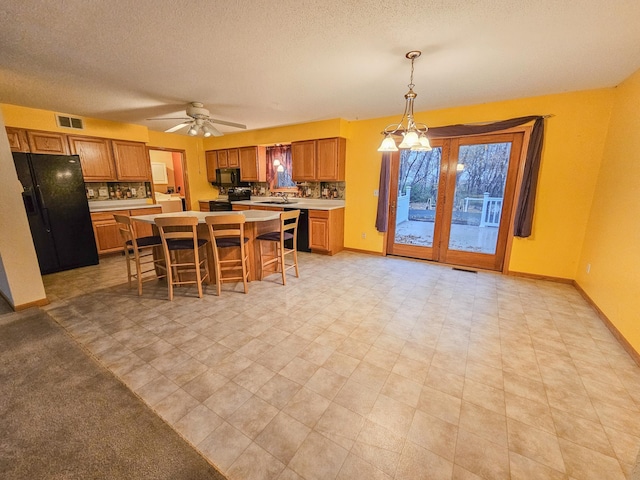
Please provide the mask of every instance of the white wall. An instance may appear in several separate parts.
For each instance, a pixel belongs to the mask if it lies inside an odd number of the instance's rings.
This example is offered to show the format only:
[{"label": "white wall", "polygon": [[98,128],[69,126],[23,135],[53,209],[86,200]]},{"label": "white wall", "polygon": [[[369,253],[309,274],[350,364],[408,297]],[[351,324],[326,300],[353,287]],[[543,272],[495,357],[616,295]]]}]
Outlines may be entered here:
[{"label": "white wall", "polygon": [[[18,179],[8,141],[7,135],[0,133],[0,197],[0,291],[14,308],[18,308],[36,303],[41,304],[46,303],[46,296],[24,206],[21,195],[22,187]],[[0,132],[5,132],[4,118],[0,109]]]}]

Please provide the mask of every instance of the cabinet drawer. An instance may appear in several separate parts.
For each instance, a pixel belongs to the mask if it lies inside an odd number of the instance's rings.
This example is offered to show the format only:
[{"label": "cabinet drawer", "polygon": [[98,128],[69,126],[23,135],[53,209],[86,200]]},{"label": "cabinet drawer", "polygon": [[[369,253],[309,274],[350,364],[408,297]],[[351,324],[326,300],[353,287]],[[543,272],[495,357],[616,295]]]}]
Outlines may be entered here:
[{"label": "cabinet drawer", "polygon": [[309,217],[312,218],[321,218],[328,219],[330,216],[330,211],[326,210],[309,210]]},{"label": "cabinet drawer", "polygon": [[92,221],[111,221],[115,222],[114,217],[115,214],[129,216],[129,210],[112,210],[114,211],[97,212],[91,213],[91,217]]}]

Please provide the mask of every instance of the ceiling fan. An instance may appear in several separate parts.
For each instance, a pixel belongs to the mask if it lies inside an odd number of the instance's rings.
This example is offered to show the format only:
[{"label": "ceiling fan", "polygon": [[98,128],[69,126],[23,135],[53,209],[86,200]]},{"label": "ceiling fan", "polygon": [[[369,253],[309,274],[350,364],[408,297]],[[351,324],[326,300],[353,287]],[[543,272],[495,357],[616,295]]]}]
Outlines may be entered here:
[{"label": "ceiling fan", "polygon": [[204,108],[203,104],[199,102],[191,102],[186,108],[186,113],[187,117],[171,118],[173,117],[162,117],[150,118],[146,120],[180,120],[180,123],[164,131],[170,133],[175,132],[183,128],[188,126],[188,135],[195,136],[201,131],[204,137],[217,136],[222,136],[223,133],[216,129],[213,124],[217,124],[229,126],[242,129],[247,129],[246,125],[215,119],[210,117],[209,109]]}]

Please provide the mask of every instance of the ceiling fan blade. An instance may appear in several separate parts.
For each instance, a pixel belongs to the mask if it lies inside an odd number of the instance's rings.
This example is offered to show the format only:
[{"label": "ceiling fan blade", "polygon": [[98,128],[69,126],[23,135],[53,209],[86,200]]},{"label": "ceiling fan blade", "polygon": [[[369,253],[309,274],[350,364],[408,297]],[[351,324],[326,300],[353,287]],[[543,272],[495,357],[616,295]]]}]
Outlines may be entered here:
[{"label": "ceiling fan blade", "polygon": [[171,133],[181,129],[186,126],[190,124],[191,123],[181,123],[177,125],[166,130],[165,129],[165,133]]},{"label": "ceiling fan blade", "polygon": [[157,117],[153,118],[148,118],[144,120],[180,120],[184,121],[191,120],[191,118],[187,117]]},{"label": "ceiling fan blade", "polygon": [[223,136],[223,133],[222,133],[212,125],[211,121],[206,122],[206,126],[211,135],[216,136],[216,137]]},{"label": "ceiling fan blade", "polygon": [[211,118],[209,118],[209,122],[215,123],[219,124],[238,128],[243,129],[247,129],[246,125],[241,124],[237,123],[220,120]]}]

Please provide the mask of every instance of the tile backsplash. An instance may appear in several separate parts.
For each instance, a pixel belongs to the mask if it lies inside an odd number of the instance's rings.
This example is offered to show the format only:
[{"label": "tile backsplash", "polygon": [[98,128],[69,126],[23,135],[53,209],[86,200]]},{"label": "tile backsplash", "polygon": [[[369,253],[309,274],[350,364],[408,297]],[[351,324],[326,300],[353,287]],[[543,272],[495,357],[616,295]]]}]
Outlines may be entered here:
[{"label": "tile backsplash", "polygon": [[[297,183],[297,192],[291,192],[288,196],[301,198],[322,199],[337,199],[344,200],[346,187],[345,182],[305,182],[303,183]],[[257,182],[251,184],[251,192],[253,196],[263,196],[267,197],[276,194],[270,191],[268,183]]]},{"label": "tile backsplash", "polygon": [[89,201],[120,200],[145,199],[153,197],[150,182],[93,182],[85,184],[87,198]]}]

